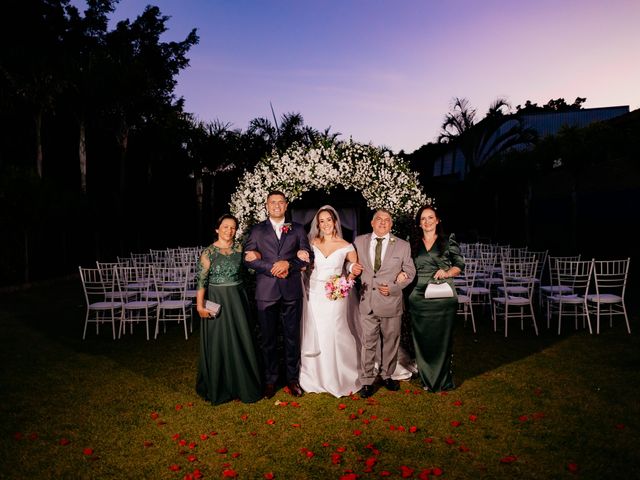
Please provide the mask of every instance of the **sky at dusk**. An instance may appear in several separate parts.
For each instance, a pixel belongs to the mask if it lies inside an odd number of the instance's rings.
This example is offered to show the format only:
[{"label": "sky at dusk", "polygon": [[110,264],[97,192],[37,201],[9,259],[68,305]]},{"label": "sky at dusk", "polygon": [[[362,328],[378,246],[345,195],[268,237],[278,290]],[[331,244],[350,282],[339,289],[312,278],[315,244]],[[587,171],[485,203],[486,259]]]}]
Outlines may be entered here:
[{"label": "sky at dusk", "polygon": [[[185,97],[186,109],[202,121],[220,120],[244,131],[253,117],[271,117],[270,101],[278,118],[286,112],[302,113],[306,124],[320,130],[330,127],[344,138],[410,152],[436,138],[453,97],[466,97],[477,110],[480,120],[493,100],[504,96],[514,107],[528,100],[541,104],[561,96],[570,104],[578,96],[587,98],[584,108],[629,105],[631,110],[640,108],[640,0],[537,0],[533,2],[486,0],[400,0],[218,0],[121,0],[111,19],[134,18],[149,4],[157,5],[162,13],[171,17],[163,41],[183,40],[192,28],[197,28],[200,42],[189,51],[190,65],[178,78],[177,95]],[[77,0],[72,3],[82,8],[84,2]]]}]

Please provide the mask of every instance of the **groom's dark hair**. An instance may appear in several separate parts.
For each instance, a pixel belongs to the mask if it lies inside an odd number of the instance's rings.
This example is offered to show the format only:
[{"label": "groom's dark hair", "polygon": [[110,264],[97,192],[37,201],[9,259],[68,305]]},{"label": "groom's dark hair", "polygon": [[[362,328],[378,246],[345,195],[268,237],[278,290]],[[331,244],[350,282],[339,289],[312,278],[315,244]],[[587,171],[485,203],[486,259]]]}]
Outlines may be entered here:
[{"label": "groom's dark hair", "polygon": [[267,196],[267,201],[271,196],[275,196],[278,195],[283,197],[288,204],[288,200],[286,196],[283,192],[276,190],[272,191],[270,191]]}]

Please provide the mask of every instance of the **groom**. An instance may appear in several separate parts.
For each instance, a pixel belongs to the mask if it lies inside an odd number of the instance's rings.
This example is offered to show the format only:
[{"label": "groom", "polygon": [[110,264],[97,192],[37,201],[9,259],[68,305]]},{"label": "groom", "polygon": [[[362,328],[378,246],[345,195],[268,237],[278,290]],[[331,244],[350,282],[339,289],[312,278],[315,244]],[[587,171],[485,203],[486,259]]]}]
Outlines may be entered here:
[{"label": "groom", "polygon": [[278,325],[282,319],[287,385],[292,395],[299,397],[303,394],[298,382],[300,363],[300,330],[302,291],[300,270],[310,264],[299,259],[296,254],[300,250],[308,251],[312,262],[313,254],[303,225],[296,223],[285,223],[285,214],[288,203],[284,193],[272,190],[267,197],[266,207],[269,218],[253,227],[245,243],[245,252],[258,251],[260,258],[250,261],[245,258],[245,265],[256,271],[256,299],[261,336],[260,342],[263,355],[265,372],[265,398],[271,398],[275,395],[278,376],[277,337]]},{"label": "groom", "polygon": [[[361,398],[367,398],[374,394],[373,384],[376,378],[375,363],[379,343],[381,343],[381,353],[379,373],[386,388],[395,391],[399,389],[399,383],[391,377],[396,367],[400,337],[403,302],[402,289],[411,283],[416,273],[409,244],[390,233],[393,222],[390,212],[384,209],[377,209],[371,222],[373,233],[358,236],[353,243],[358,253],[358,263],[352,265],[352,273],[361,275],[360,303],[359,308],[362,330],[362,344],[361,367],[359,375],[362,386],[360,393]],[[402,270],[408,276],[403,282],[396,282],[396,278]]]}]

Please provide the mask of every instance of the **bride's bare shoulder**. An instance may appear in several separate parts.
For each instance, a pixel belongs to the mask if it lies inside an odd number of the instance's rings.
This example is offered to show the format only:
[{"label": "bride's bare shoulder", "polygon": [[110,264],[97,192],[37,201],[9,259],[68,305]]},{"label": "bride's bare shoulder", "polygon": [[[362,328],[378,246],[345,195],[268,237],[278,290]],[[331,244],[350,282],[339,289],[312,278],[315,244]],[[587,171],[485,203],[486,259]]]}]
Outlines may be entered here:
[{"label": "bride's bare shoulder", "polygon": [[336,244],[338,248],[342,248],[347,246],[351,243],[341,238],[336,238]]}]

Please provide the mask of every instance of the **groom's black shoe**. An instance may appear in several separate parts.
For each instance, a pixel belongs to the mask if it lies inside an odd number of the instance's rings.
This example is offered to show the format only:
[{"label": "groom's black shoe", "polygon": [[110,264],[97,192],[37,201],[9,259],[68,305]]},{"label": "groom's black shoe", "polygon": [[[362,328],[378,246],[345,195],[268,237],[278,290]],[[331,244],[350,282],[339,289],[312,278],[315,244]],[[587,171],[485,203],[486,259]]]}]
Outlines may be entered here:
[{"label": "groom's black shoe", "polygon": [[364,385],[359,392],[359,396],[362,398],[367,398],[371,397],[374,393],[374,389],[372,385]]},{"label": "groom's black shoe", "polygon": [[392,391],[397,391],[401,388],[398,381],[391,378],[388,378],[383,381],[384,386],[389,390]]},{"label": "groom's black shoe", "polygon": [[271,384],[267,383],[265,387],[264,392],[264,396],[266,399],[270,399],[275,396],[276,391],[275,384]]}]

